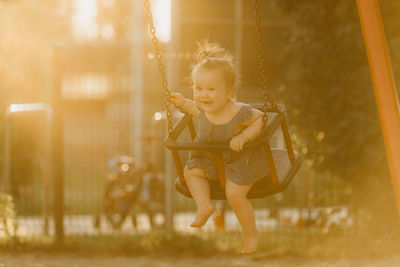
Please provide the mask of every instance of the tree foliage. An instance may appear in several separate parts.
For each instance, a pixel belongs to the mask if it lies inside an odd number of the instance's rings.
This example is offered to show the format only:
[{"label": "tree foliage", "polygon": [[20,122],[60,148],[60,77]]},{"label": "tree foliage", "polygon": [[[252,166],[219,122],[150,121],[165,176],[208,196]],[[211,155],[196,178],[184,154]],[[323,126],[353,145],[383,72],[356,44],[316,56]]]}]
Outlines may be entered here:
[{"label": "tree foliage", "polygon": [[[326,0],[322,1],[308,0],[301,1],[287,0],[278,2],[282,9],[294,19],[296,27],[287,37],[287,44],[283,49],[287,64],[285,79],[287,90],[283,91],[283,96],[291,109],[289,114],[292,121],[294,132],[301,137],[301,141],[307,148],[305,157],[307,165],[322,171],[327,171],[335,177],[341,178],[352,186],[353,193],[351,197],[352,201],[367,207],[375,213],[380,221],[388,215],[394,213],[395,204],[378,114],[357,8],[355,1],[341,0]],[[398,62],[400,47],[398,21],[400,6],[396,1],[380,1],[381,10],[396,80],[400,77]],[[334,188],[326,188],[326,190],[337,190]],[[288,90],[295,87],[295,92]]]},{"label": "tree foliage", "polygon": [[315,167],[326,169],[346,179],[363,177],[371,173],[385,162],[385,158],[379,121],[357,10],[355,1],[337,0],[317,1],[287,1],[281,2],[283,8],[295,19],[297,27],[288,39],[288,44],[284,49],[288,62],[286,77],[288,84],[288,88],[297,88],[295,93],[287,92],[286,100],[292,108],[292,114],[299,133],[308,149],[310,158]]}]

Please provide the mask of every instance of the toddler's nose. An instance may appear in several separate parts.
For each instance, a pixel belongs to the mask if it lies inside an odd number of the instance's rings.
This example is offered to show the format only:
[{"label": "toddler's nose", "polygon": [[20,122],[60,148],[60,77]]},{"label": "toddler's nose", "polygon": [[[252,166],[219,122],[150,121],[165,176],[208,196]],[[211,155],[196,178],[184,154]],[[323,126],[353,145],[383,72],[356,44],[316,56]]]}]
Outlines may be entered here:
[{"label": "toddler's nose", "polygon": [[206,97],[205,98],[209,96],[209,93],[207,91],[203,91],[205,92],[202,92],[202,97]]},{"label": "toddler's nose", "polygon": [[208,95],[204,92],[200,92],[199,91],[198,96],[200,99],[205,97]]}]

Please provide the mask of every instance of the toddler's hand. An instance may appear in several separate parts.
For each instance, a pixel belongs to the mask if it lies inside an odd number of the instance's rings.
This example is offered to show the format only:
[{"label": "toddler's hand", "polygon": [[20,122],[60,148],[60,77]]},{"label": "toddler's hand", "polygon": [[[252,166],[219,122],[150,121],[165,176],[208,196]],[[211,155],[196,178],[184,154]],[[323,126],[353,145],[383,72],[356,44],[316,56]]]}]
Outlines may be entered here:
[{"label": "toddler's hand", "polygon": [[174,104],[179,107],[182,107],[185,103],[185,97],[183,96],[179,93],[171,93],[170,96],[170,101]]},{"label": "toddler's hand", "polygon": [[230,148],[235,151],[240,151],[242,150],[245,143],[249,141],[249,138],[243,134],[239,134],[231,139],[230,144]]}]

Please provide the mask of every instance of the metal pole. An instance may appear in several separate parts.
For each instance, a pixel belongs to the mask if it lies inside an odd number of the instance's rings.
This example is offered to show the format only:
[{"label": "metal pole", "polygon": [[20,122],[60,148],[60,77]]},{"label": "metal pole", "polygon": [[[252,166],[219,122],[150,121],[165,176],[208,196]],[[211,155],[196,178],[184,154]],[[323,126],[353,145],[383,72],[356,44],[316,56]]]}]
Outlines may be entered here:
[{"label": "metal pole", "polygon": [[4,187],[4,192],[11,194],[12,194],[11,189],[11,183],[10,179],[11,179],[10,171],[10,167],[11,159],[10,160],[11,154],[11,134],[10,136],[11,126],[9,121],[9,117],[10,113],[8,112],[6,113],[5,132],[5,141],[4,162],[4,179],[2,183]]},{"label": "metal pole", "polygon": [[[169,150],[165,149],[165,191],[165,224],[166,230],[173,231],[174,229],[173,219],[174,217],[174,181],[175,173],[173,170],[173,162],[171,157],[171,153]],[[174,51],[179,51],[178,41],[179,39],[179,31],[178,18],[179,10],[178,10],[180,1],[176,0],[171,0],[171,37],[170,41],[167,45],[167,51],[170,53]],[[175,61],[171,60],[169,56],[166,63],[167,69],[167,77],[169,84],[170,89],[175,90],[177,87],[177,74],[179,73],[178,66]]]},{"label": "metal pole", "polygon": [[239,74],[241,73],[242,47],[242,43],[243,35],[242,30],[243,32],[243,24],[242,19],[243,21],[242,11],[243,7],[242,6],[242,0],[235,0],[235,36],[235,58],[236,62],[237,70]]},{"label": "metal pole", "polygon": [[399,103],[394,80],[383,27],[379,8],[377,0],[357,0],[358,10],[362,27],[364,38],[375,94],[378,109],[380,117],[381,124],[393,185],[397,202],[398,211],[400,215],[400,118]]},{"label": "metal pole", "polygon": [[[173,167],[173,162],[171,157],[171,153],[169,150],[165,149],[164,155],[165,155],[165,189],[165,226],[166,230],[171,231],[175,230],[174,229],[173,218],[174,209],[173,192],[174,194],[173,187],[174,177],[173,172],[174,174]],[[165,135],[167,134],[166,132]]]},{"label": "metal pole", "polygon": [[131,59],[131,66],[132,88],[130,96],[130,110],[131,118],[130,133],[131,131],[130,154],[134,157],[136,161],[142,161],[142,146],[143,124],[143,75],[142,57],[143,53],[143,25],[142,21],[143,5],[142,1],[133,0],[132,3],[133,10],[132,19],[132,36]]},{"label": "metal pole", "polygon": [[43,204],[44,229],[44,234],[47,236],[49,233],[49,224],[51,207],[51,203],[50,194],[51,190],[50,186],[52,181],[50,181],[52,172],[51,156],[52,144],[51,139],[52,127],[53,111],[49,105],[45,110],[46,119],[45,130],[44,151],[44,161],[42,162],[43,178],[44,191]]},{"label": "metal pole", "polygon": [[52,160],[53,168],[54,190],[54,209],[55,231],[55,241],[57,245],[62,245],[64,238],[64,227],[63,223],[64,211],[64,197],[63,193],[64,179],[64,156],[63,148],[64,144],[63,129],[63,109],[61,91],[61,47],[57,45],[54,49],[54,86],[52,94],[52,106],[54,117],[52,131]]}]

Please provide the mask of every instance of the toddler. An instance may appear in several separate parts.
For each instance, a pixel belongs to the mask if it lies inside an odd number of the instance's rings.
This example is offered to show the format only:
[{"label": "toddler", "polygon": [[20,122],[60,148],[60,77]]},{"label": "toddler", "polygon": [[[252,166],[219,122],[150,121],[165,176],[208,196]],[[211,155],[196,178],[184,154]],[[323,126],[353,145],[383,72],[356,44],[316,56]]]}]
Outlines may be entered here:
[{"label": "toddler", "polygon": [[[263,113],[246,104],[237,102],[233,99],[236,77],[233,62],[233,57],[217,44],[205,42],[200,45],[197,52],[198,62],[193,68],[192,75],[194,94],[194,101],[188,99],[177,93],[171,93],[170,101],[199,120],[199,126],[196,141],[200,142],[209,141],[225,141],[230,140],[230,150],[222,151],[226,177],[226,196],[241,226],[244,241],[242,253],[247,254],[254,253],[258,245],[259,237],[255,223],[254,211],[251,203],[247,198],[247,194],[256,181],[268,175],[268,170],[264,151],[262,147],[249,149],[244,147],[245,143],[256,138],[262,131],[263,124],[262,119]],[[217,179],[217,171],[211,152],[204,152],[192,151],[184,169],[184,178],[197,206],[197,213],[191,227],[200,227],[204,225],[216,209],[210,199],[210,192],[208,180]]]}]

